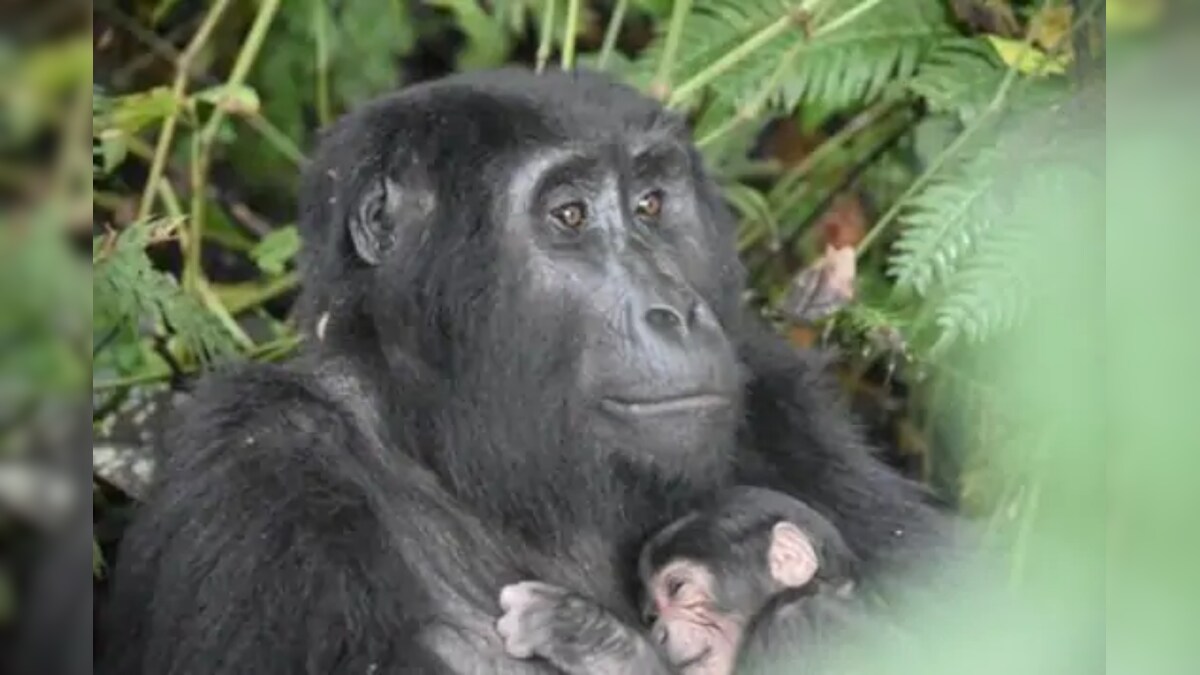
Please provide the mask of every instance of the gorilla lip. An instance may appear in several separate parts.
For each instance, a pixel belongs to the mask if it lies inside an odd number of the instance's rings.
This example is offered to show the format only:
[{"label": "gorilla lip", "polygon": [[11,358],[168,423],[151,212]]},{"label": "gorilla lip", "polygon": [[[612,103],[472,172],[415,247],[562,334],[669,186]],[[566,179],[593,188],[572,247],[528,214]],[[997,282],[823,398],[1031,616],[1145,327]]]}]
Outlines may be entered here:
[{"label": "gorilla lip", "polygon": [[731,402],[728,397],[709,393],[701,393],[655,399],[631,400],[609,398],[602,400],[602,406],[608,411],[620,414],[639,416],[652,416],[700,411],[727,407]]}]

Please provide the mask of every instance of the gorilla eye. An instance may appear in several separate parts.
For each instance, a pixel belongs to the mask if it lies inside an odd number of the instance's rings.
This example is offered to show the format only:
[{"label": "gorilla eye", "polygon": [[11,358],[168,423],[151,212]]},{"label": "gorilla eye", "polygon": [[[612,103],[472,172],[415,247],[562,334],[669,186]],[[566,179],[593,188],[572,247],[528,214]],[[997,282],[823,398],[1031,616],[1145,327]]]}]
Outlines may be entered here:
[{"label": "gorilla eye", "polygon": [[680,577],[676,577],[667,580],[666,588],[667,594],[669,599],[675,599],[682,590],[686,584],[686,580]]},{"label": "gorilla eye", "polygon": [[661,191],[654,190],[643,195],[638,200],[635,208],[635,212],[638,217],[644,220],[656,220],[661,213],[663,202],[663,195]]},{"label": "gorilla eye", "polygon": [[572,202],[554,209],[551,214],[561,225],[567,228],[575,230],[581,229],[586,223],[587,215],[586,208],[584,204],[580,202]]}]

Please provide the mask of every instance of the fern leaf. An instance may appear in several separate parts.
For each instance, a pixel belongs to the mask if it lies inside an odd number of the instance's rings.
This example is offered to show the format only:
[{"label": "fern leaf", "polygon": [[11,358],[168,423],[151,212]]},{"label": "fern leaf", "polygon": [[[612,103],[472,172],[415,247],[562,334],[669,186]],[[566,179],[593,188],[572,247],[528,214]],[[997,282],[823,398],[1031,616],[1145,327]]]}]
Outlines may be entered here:
[{"label": "fern leaf", "polygon": [[93,241],[94,277],[94,313],[97,325],[139,333],[143,327],[162,325],[178,336],[190,354],[203,362],[236,353],[236,345],[227,331],[203,305],[181,290],[173,277],[154,268],[144,249],[176,224],[160,220],[132,224],[113,240],[103,236]]},{"label": "fern leaf", "polygon": [[934,285],[942,283],[963,257],[968,254],[981,234],[989,228],[993,211],[987,201],[991,181],[982,161],[976,161],[930,186],[913,197],[903,220],[904,234],[896,243],[889,267],[899,290],[925,296]]},{"label": "fern leaf", "polygon": [[963,264],[948,281],[945,296],[935,309],[934,316],[941,333],[938,344],[946,345],[964,336],[969,342],[980,342],[991,336],[1014,327],[1027,309],[1032,294],[1027,282],[1025,261],[1035,244],[1030,232],[1019,226],[985,228],[974,251],[963,260]]},{"label": "fern leaf", "polygon": [[[963,123],[970,123],[991,105],[1008,70],[991,44],[987,40],[962,38],[946,40],[940,43],[921,64],[916,74],[907,84],[909,90],[926,100],[930,112],[954,114]],[[1010,113],[1041,108],[1059,98],[1067,85],[1066,77],[1022,77],[1007,95],[1006,106]]]},{"label": "fern leaf", "polygon": [[[827,0],[823,2],[803,2],[796,0],[698,0],[683,29],[684,38],[671,79],[674,84],[683,82],[772,24],[806,6],[817,6],[815,23],[809,28],[815,36],[810,40],[798,21],[794,30],[787,31],[714,80],[710,89],[719,97],[740,103],[762,94],[764,82],[776,82],[776,89],[768,94],[769,102],[788,109],[805,100],[831,106],[848,106],[878,96],[889,82],[912,75],[923,56],[942,39],[956,34],[939,0],[884,0],[833,30],[822,32],[820,27],[857,8],[864,0]],[[647,86],[661,56],[661,35],[634,64],[628,77],[636,84]],[[771,78],[783,59],[790,57],[791,62],[780,78]]]},{"label": "fern leaf", "polygon": [[983,111],[994,97],[1007,72],[990,44],[981,39],[959,39],[945,41],[936,48],[921,65],[918,72],[908,83],[908,88],[926,101],[931,113],[954,113],[965,123]]}]

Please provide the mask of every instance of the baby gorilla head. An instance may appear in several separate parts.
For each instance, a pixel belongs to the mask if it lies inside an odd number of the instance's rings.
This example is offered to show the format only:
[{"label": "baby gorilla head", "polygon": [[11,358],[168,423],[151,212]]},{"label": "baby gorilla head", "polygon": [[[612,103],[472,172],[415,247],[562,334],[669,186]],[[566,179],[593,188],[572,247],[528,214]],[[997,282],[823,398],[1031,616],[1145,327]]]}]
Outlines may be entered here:
[{"label": "baby gorilla head", "polygon": [[657,533],[642,550],[638,567],[646,595],[645,608],[653,623],[653,635],[675,667],[689,675],[723,675],[733,671],[745,628],[776,594],[792,589],[822,586],[847,594],[852,585],[854,557],[832,524],[808,506],[790,497],[768,490],[748,487],[729,491],[710,509],[690,514]]}]

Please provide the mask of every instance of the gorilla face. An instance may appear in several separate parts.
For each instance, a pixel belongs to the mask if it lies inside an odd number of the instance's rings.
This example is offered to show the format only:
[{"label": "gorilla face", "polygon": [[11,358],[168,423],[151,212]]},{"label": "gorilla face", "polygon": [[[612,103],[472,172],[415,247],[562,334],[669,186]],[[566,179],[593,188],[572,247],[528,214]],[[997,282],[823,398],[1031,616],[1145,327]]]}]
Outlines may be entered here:
[{"label": "gorilla face", "polygon": [[711,263],[722,246],[718,229],[699,204],[691,158],[684,141],[669,129],[624,130],[612,136],[590,134],[563,146],[539,149],[522,157],[506,189],[508,208],[501,237],[508,267],[527,270],[520,278],[523,295],[530,306],[560,307],[559,316],[572,316],[572,333],[578,335],[577,398],[586,408],[590,432],[620,447],[635,447],[654,456],[686,456],[714,435],[725,438],[738,409],[739,385],[735,358],[716,311],[698,289],[719,285],[718,272]]},{"label": "gorilla face", "polygon": [[[343,295],[370,298],[368,322],[382,345],[397,344],[439,373],[464,413],[489,419],[492,441],[551,455],[573,445],[590,458],[596,446],[672,467],[702,466],[727,451],[740,408],[739,369],[728,338],[741,283],[732,223],[703,172],[682,121],[632,90],[593,75],[508,72],[460,76],[408,90],[365,109],[332,131],[323,145],[346,157],[307,188],[314,213],[306,222],[339,221],[338,208],[353,208],[338,267],[326,276],[361,280]],[[373,136],[354,135],[362,128],[376,129]],[[365,331],[346,322],[344,331]]]}]

